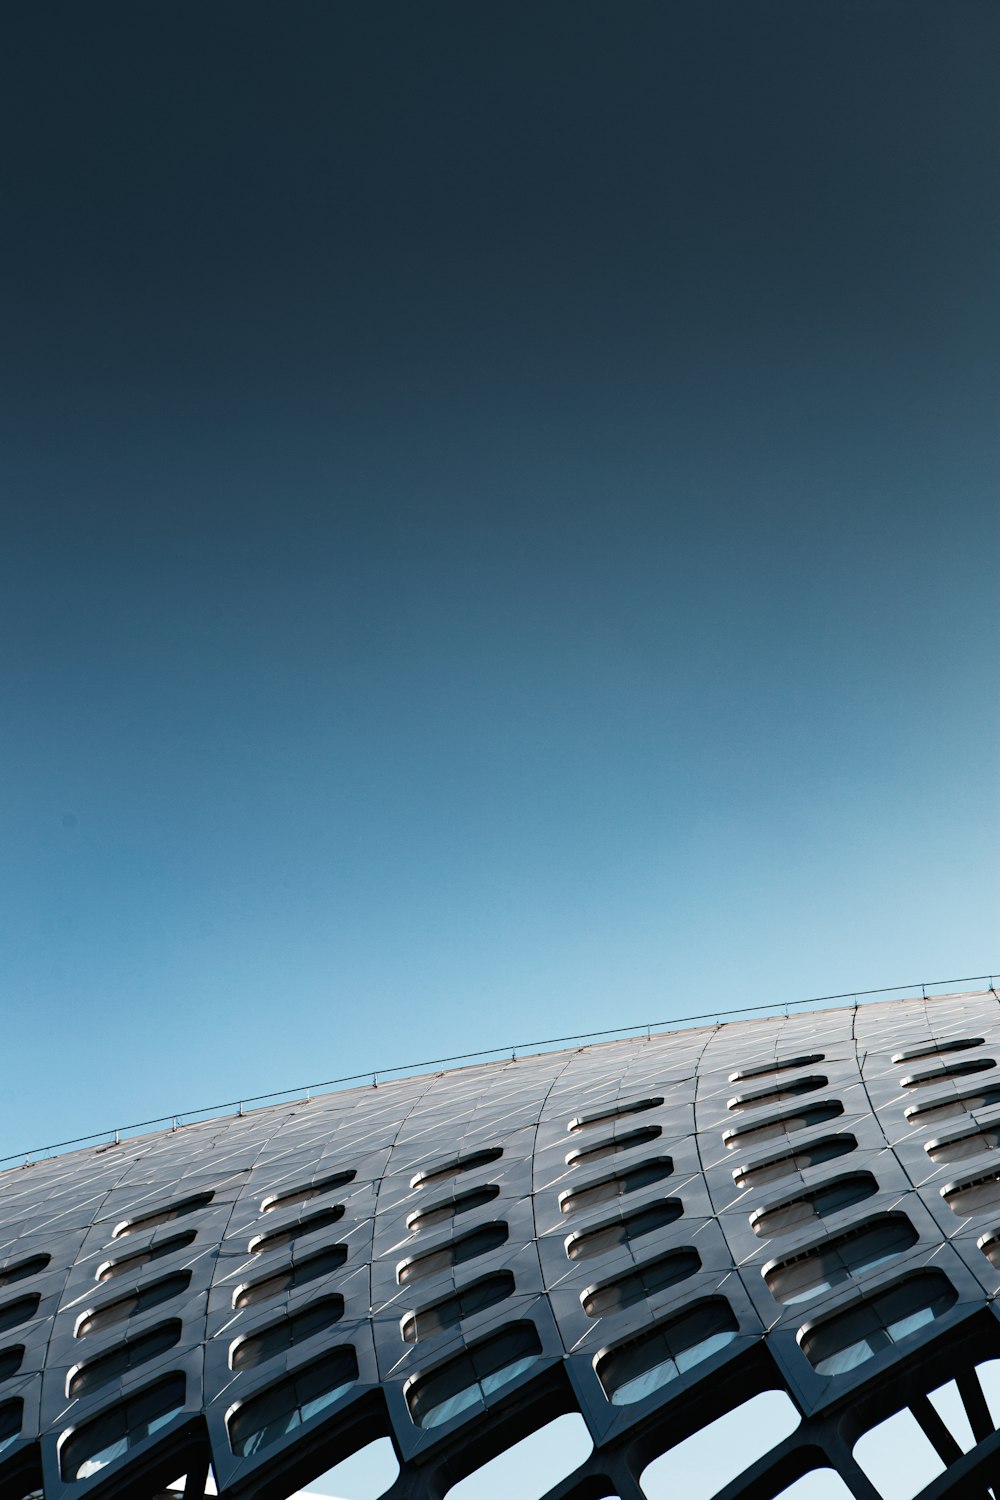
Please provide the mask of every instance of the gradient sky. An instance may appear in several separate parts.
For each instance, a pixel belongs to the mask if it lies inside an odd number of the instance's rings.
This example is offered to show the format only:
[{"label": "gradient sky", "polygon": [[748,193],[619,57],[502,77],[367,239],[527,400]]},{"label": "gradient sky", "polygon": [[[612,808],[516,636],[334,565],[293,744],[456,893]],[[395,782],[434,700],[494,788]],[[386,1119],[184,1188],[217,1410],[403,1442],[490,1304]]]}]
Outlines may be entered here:
[{"label": "gradient sky", "polygon": [[986,0],[791,0],[473,5],[243,3],[18,7],[5,21],[0,309],[0,967],[6,1039],[0,1154],[158,1114],[422,1057],[726,1006],[989,971],[998,958],[998,371],[1000,342],[997,57],[1000,11]]}]

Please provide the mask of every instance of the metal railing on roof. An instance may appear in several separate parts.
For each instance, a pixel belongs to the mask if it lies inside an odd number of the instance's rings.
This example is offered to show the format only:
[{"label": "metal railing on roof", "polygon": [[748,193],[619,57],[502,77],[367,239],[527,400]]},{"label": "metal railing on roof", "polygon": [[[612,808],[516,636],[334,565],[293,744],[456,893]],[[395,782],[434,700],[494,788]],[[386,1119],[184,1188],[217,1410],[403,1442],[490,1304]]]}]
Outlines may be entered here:
[{"label": "metal railing on roof", "polygon": [[722,1018],[742,1017],[764,1011],[776,1016],[795,1007],[853,1001],[855,1006],[862,1000],[875,996],[920,991],[923,998],[928,998],[927,991],[956,985],[986,982],[999,1001],[992,973],[811,997],[785,1002],[737,1007],[595,1031],[512,1044],[380,1068],[268,1093],[196,1108],[115,1127],[25,1151],[16,1152],[0,1158],[0,1170],[9,1170],[14,1166],[28,1167],[55,1154],[96,1143],[100,1150],[118,1146],[126,1135],[164,1125],[174,1130],[234,1113],[239,1117],[251,1109],[267,1108],[284,1100],[308,1102],[317,1094],[370,1080],[374,1088],[380,1081],[422,1072],[447,1064],[480,1063],[539,1052],[546,1048],[563,1046],[576,1042],[622,1039],[704,1021],[726,1024]]}]

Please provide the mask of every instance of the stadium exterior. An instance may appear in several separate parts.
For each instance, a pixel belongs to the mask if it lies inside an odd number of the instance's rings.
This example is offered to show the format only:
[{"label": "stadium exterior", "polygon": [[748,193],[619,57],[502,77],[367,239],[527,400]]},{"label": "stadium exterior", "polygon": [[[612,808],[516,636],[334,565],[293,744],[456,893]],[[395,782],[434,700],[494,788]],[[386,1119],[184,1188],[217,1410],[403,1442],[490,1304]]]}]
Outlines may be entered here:
[{"label": "stadium exterior", "polygon": [[[0,1496],[82,1500],[153,1496],[185,1474],[187,1496],[201,1496],[207,1471],[230,1500],[288,1496],[372,1440],[390,1437],[401,1469],[389,1496],[441,1498],[462,1478],[558,1416],[581,1413],[594,1448],[549,1494],[552,1500],[639,1500],[649,1466],[734,1410],[777,1391],[793,1416],[786,1432],[722,1490],[725,1500],[806,1494],[803,1476],[831,1469],[847,1495],[873,1500],[882,1494],[862,1461],[866,1434],[903,1414],[931,1456],[925,1497],[986,1496],[1000,1473],[1000,1443],[991,1384],[1000,1344],[994,1298],[1000,1284],[1000,1009],[991,991],[872,1004],[667,1033],[535,1055],[326,1095],[77,1152],[0,1174]],[[941,1389],[953,1380],[964,1418],[957,1428],[942,1416]]]}]

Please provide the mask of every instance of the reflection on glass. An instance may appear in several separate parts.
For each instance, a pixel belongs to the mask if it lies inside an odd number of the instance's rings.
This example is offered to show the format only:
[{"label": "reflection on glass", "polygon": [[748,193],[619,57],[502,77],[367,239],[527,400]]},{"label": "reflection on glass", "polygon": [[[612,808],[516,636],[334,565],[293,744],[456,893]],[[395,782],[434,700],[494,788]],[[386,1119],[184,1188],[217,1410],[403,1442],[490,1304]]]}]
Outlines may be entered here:
[{"label": "reflection on glass", "polygon": [[943,1314],[956,1302],[957,1293],[942,1273],[932,1271],[917,1275],[869,1297],[800,1336],[800,1345],[818,1373],[828,1376],[847,1373]]},{"label": "reflection on glass", "polygon": [[407,1391],[407,1401],[414,1421],[421,1427],[431,1428],[440,1426],[472,1407],[484,1407],[490,1396],[510,1383],[533,1366],[540,1357],[543,1350],[534,1324],[523,1322],[509,1326],[499,1333],[468,1348],[453,1359],[413,1381]]},{"label": "reflection on glass", "polygon": [[597,1374],[611,1402],[616,1405],[626,1405],[639,1401],[712,1356],[735,1338],[739,1326],[727,1302],[715,1297],[694,1306],[682,1314],[611,1350],[598,1361]]},{"label": "reflection on glass", "polygon": [[357,1360],[353,1349],[346,1346],[325,1354],[246,1402],[234,1412],[229,1421],[230,1441],[235,1454],[246,1456],[271,1445],[331,1406],[350,1390],[358,1378]]},{"label": "reflection on glass", "polygon": [[84,1479],[98,1472],[167,1425],[183,1409],[185,1394],[184,1377],[178,1374],[173,1374],[128,1399],[70,1435],[63,1448],[61,1463],[63,1477],[69,1480]]}]

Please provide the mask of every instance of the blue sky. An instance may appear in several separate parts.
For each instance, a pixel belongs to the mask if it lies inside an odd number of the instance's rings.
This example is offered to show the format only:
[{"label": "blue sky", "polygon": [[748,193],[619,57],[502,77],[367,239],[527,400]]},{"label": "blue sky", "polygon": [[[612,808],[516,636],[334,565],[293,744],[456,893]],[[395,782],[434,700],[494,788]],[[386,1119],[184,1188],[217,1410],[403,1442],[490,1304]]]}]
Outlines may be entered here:
[{"label": "blue sky", "polygon": [[17,23],[6,107],[30,122],[8,196],[0,451],[0,670],[2,674],[0,960],[9,1066],[0,1102],[2,1153],[128,1121],[423,1057],[736,1005],[990,970],[997,960],[997,204],[983,194],[997,135],[978,7],[908,6],[903,50],[892,7],[778,8],[770,30],[734,6],[636,6],[628,26],[599,5],[516,14],[500,33],[460,6],[374,22],[303,7],[277,38],[250,7],[235,62],[223,19],[182,10],[151,47],[139,15],[104,33],[72,13],[41,42],[29,16]]}]

